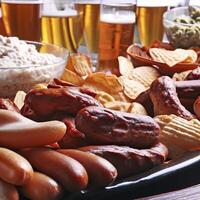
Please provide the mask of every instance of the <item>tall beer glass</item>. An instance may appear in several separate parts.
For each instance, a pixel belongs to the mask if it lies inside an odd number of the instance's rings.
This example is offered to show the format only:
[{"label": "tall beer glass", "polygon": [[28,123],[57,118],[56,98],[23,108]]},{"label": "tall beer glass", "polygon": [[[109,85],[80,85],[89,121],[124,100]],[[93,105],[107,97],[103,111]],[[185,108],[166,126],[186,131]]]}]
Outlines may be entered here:
[{"label": "tall beer glass", "polygon": [[145,0],[137,0],[137,14],[138,30],[140,38],[141,43],[144,45],[149,46],[155,40],[162,40],[164,32],[163,24],[162,23],[162,19],[163,13],[167,10],[168,6],[168,4],[166,0],[153,0],[149,1]]},{"label": "tall beer glass", "polygon": [[79,5],[75,5],[73,1],[71,1],[70,5],[69,3],[63,4],[63,6],[64,10],[58,10],[54,2],[51,2],[47,0],[44,4],[44,7],[42,19],[42,41],[45,42],[54,44],[65,47],[66,48],[71,52],[76,52],[81,42],[83,34],[83,9]]},{"label": "tall beer glass", "polygon": [[2,0],[1,2],[3,21],[5,26],[6,32],[8,36],[16,36],[20,38],[20,39],[29,40],[40,41],[41,33],[41,18],[42,0]]},{"label": "tall beer glass", "polygon": [[121,55],[126,55],[126,51],[129,45],[133,43],[134,30],[135,18],[135,12],[134,10],[135,4],[133,0],[120,0],[116,1],[112,0],[103,0],[101,5],[100,22],[100,29],[99,52],[99,69],[105,71],[110,71],[117,74],[118,72],[118,64],[117,57]]},{"label": "tall beer glass", "polygon": [[95,64],[97,60],[98,47],[99,37],[99,25],[100,7],[100,0],[76,0],[78,6],[79,4],[79,7],[82,7],[84,14],[84,30],[83,28],[84,41],[87,49],[87,53],[89,53],[92,58]]}]

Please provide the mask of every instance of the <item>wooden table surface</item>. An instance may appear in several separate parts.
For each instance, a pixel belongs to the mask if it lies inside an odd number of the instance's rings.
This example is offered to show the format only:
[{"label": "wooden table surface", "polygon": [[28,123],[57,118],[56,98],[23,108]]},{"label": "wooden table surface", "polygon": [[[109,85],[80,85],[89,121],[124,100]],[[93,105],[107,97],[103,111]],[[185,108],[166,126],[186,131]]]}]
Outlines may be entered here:
[{"label": "wooden table surface", "polygon": [[150,196],[151,197],[141,198],[137,200],[200,200],[200,184],[198,184],[193,186],[192,186],[188,188],[176,191],[166,193],[158,195]]}]

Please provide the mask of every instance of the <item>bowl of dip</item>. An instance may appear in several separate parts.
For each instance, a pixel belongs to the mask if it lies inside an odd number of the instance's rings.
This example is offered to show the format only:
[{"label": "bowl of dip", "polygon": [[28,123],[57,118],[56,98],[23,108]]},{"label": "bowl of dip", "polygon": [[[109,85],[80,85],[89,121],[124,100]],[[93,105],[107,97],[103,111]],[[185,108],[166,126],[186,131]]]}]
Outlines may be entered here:
[{"label": "bowl of dip", "polygon": [[163,18],[163,23],[167,37],[170,43],[176,48],[188,48],[197,46],[200,47],[200,7],[195,6],[191,6],[187,7],[180,7],[172,9],[164,13]]},{"label": "bowl of dip", "polygon": [[67,59],[69,54],[67,50],[61,47],[55,45],[43,43],[28,41],[19,40],[17,37],[5,37],[0,35],[0,98],[10,98],[14,97],[17,91],[21,90],[27,92],[31,89],[37,84],[42,83],[47,83],[54,78],[59,78],[63,73],[66,66]]}]

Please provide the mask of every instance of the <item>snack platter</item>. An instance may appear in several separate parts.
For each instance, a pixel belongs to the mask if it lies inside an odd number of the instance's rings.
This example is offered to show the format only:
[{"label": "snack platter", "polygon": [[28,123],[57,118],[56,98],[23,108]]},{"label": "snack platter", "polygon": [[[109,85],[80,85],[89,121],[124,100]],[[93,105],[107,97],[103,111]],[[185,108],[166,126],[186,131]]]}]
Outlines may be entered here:
[{"label": "snack platter", "polygon": [[[9,168],[8,172],[0,173],[1,183],[7,192],[7,183],[18,200],[19,193],[25,199],[37,199],[39,193],[44,200],[49,198],[56,199],[109,199],[134,198],[144,195],[141,192],[155,184],[179,173],[183,173],[190,167],[200,164],[200,110],[200,87],[199,48],[183,49],[177,49],[166,43],[156,41],[149,47],[143,47],[133,44],[127,50],[128,58],[122,56],[118,57],[119,64],[118,75],[102,72],[93,72],[90,58],[82,53],[71,54],[66,61],[62,57],[36,52],[34,47],[22,42],[24,47],[33,49],[26,52],[26,62],[32,62],[38,64],[41,56],[51,61],[50,77],[55,73],[53,65],[60,61],[65,64],[60,68],[61,76],[37,82],[37,77],[33,77],[31,88],[26,88],[16,85],[12,91],[17,95],[9,96],[0,91],[0,154]],[[19,48],[8,49],[6,56],[10,57],[12,64],[20,64],[18,57],[12,58],[13,52],[17,55]],[[1,37],[15,46],[19,40]],[[32,57],[27,55],[32,51],[37,55],[38,63]],[[19,185],[19,191],[14,187]],[[4,69],[0,68],[2,75]],[[20,72],[16,75],[20,78]],[[41,190],[42,186],[46,189]]]}]

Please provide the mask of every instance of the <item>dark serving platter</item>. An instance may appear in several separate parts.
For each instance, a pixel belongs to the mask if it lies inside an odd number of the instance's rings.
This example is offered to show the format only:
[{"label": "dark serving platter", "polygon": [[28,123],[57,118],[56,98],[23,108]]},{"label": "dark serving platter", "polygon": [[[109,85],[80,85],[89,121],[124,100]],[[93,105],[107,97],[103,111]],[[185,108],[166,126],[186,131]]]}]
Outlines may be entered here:
[{"label": "dark serving platter", "polygon": [[196,183],[200,183],[200,151],[196,151],[194,152],[190,152],[181,157],[174,160],[169,161],[164,164],[147,171],[143,173],[114,182],[113,184],[105,188],[100,189],[96,190],[86,190],[68,195],[63,199],[68,200],[102,200],[121,199],[125,200],[138,198],[151,195],[178,189],[189,186]]}]

